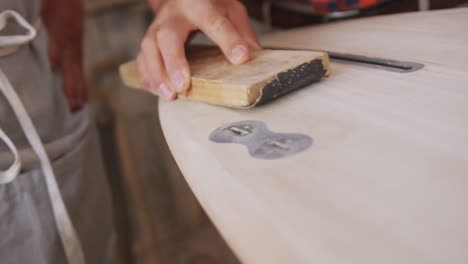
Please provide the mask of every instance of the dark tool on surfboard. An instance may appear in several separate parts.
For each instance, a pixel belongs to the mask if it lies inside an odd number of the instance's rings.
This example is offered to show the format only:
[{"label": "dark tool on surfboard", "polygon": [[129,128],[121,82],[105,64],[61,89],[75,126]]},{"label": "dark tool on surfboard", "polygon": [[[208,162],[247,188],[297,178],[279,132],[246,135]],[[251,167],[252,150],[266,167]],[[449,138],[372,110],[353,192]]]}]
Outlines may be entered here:
[{"label": "dark tool on surfboard", "polygon": [[[183,94],[179,94],[178,97],[206,103],[237,108],[247,108],[268,102],[283,95],[325,78],[329,73],[329,59],[327,53],[310,51],[276,50],[262,50],[253,52],[251,61],[241,65],[233,65],[229,62],[218,48],[210,46],[190,46],[187,51],[187,55],[192,73],[191,88]],[[127,85],[134,88],[143,88],[144,86],[139,76],[135,62],[130,62],[120,66],[120,71],[123,82]]]},{"label": "dark tool on surfboard", "polygon": [[[420,70],[420,69],[424,68],[424,64],[416,62],[408,61],[404,61],[385,58],[373,57],[366,56],[362,55],[342,53],[336,52],[326,51],[322,51],[328,54],[330,61],[338,63],[343,63],[366,67],[380,69],[394,72],[403,73],[408,73]],[[279,46],[269,46],[264,48],[268,49],[277,50],[290,50],[317,51],[319,50],[307,49],[298,49],[290,48]]]},{"label": "dark tool on surfboard", "polygon": [[227,124],[216,129],[210,134],[209,139],[214,142],[221,143],[237,143],[246,146],[250,155],[255,158],[271,160],[283,158],[297,154],[304,151],[310,147],[313,142],[312,138],[304,134],[282,133],[278,133],[270,131],[264,122],[252,120],[248,120]]}]

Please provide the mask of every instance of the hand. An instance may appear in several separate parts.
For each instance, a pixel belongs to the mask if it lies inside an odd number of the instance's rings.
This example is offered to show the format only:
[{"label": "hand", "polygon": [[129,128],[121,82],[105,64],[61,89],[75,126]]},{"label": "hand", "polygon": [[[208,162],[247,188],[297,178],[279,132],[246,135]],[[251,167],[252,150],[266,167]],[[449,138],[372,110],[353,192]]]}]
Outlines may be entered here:
[{"label": "hand", "polygon": [[87,99],[87,91],[83,71],[83,50],[82,46],[83,24],[83,8],[79,0],[44,0],[43,3],[41,15],[49,35],[49,56],[52,67],[61,70],[63,82],[63,89],[71,111],[80,109],[85,103]]},{"label": "hand", "polygon": [[137,59],[138,70],[146,87],[153,93],[161,96],[169,101],[175,99],[177,93],[182,93],[190,87],[190,69],[186,57],[184,48],[191,32],[200,30],[218,45],[231,63],[236,64],[244,63],[250,59],[250,50],[260,48],[254,32],[249,22],[247,11],[243,5],[237,0],[169,0],[160,2],[156,18],[148,30],[141,44],[141,49]]}]

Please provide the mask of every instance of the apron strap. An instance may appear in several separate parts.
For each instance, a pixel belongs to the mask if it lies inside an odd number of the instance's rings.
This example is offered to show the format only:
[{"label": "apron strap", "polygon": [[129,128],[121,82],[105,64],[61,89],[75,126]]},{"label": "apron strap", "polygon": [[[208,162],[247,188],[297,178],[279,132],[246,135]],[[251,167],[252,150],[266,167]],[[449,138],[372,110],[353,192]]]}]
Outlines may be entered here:
[{"label": "apron strap", "polygon": [[18,152],[16,147],[9,137],[6,135],[4,131],[0,128],[0,138],[7,146],[10,149],[14,156],[14,161],[12,165],[7,169],[3,171],[0,171],[0,185],[2,184],[6,184],[14,180],[19,173],[21,166],[21,164]]},{"label": "apron strap", "polygon": [[[85,260],[82,247],[67,211],[50,162],[42,142],[25,108],[8,79],[0,68],[0,90],[4,95],[11,106],[20,125],[33,150],[39,159],[44,176],[49,196],[51,201],[52,209],[59,235],[69,264],[84,264]],[[6,25],[8,18],[14,18],[18,24],[24,27],[28,32],[24,35],[0,36],[0,56],[10,54],[17,50],[19,46],[27,43],[35,37],[37,31],[16,12],[11,10],[0,13],[0,32]],[[16,148],[13,143],[1,129],[0,131],[0,137],[8,146],[12,151],[15,156],[15,161],[11,167],[5,172],[3,179],[5,183],[14,180],[20,169],[20,163]]]},{"label": "apron strap", "polygon": [[31,25],[20,15],[16,12],[12,10],[7,10],[0,13],[0,31],[5,28],[10,18],[14,19],[20,26],[27,30],[26,34],[18,35],[0,36],[0,56],[4,56],[12,53],[16,51],[20,46],[29,42],[36,36],[36,32],[35,28]]}]

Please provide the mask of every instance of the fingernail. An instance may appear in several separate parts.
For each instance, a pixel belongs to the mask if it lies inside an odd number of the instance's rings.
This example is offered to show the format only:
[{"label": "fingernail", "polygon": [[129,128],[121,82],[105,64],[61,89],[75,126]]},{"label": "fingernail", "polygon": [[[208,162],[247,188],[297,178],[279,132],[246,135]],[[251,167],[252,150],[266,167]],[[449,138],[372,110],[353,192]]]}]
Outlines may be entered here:
[{"label": "fingernail", "polygon": [[233,63],[235,64],[239,64],[243,62],[247,49],[244,45],[237,45],[232,49],[230,58]]},{"label": "fingernail", "polygon": [[160,91],[162,96],[166,99],[170,99],[173,95],[173,91],[164,83],[162,83],[159,88]]},{"label": "fingernail", "polygon": [[183,74],[179,71],[177,71],[172,77],[172,81],[176,88],[177,92],[183,92],[183,91],[185,87],[185,78]]}]

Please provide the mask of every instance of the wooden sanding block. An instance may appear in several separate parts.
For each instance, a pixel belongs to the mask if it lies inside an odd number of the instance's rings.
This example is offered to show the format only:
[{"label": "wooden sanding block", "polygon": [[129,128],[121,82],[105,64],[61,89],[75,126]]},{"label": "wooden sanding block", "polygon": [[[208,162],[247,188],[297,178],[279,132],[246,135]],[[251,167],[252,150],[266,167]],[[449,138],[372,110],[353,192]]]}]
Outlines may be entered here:
[{"label": "wooden sanding block", "polygon": [[[190,46],[187,51],[187,56],[191,70],[191,88],[183,94],[179,94],[178,97],[217,105],[239,108],[247,108],[270,101],[285,94],[328,76],[329,59],[327,53],[308,51],[280,50],[261,50],[253,52],[251,61],[241,65],[231,65],[218,48],[209,46]],[[130,62],[120,66],[121,78],[126,85],[135,88],[144,88],[140,80],[135,62]]]}]

